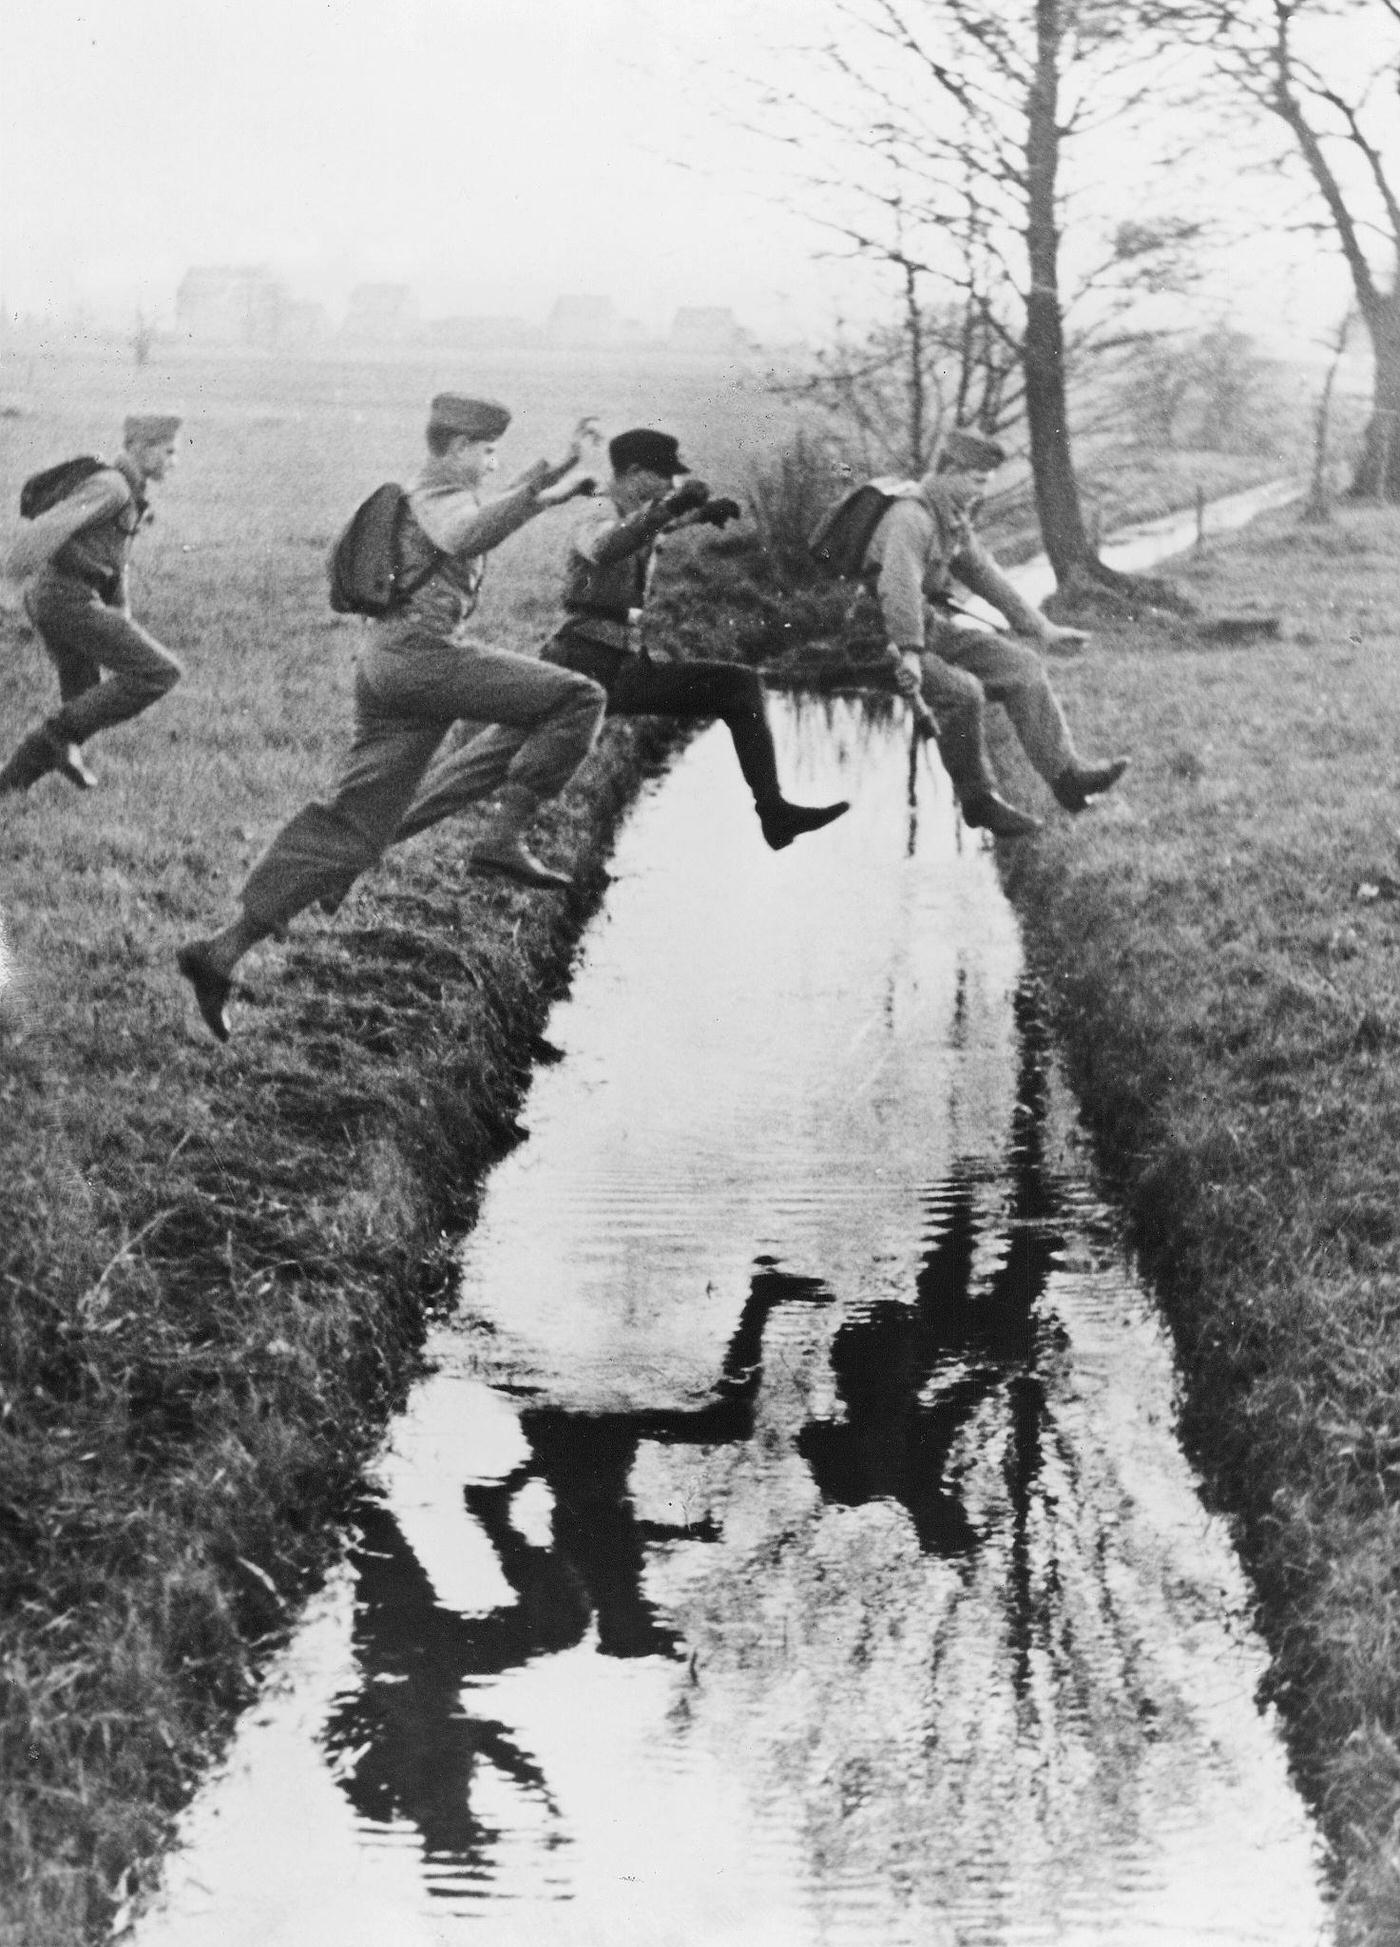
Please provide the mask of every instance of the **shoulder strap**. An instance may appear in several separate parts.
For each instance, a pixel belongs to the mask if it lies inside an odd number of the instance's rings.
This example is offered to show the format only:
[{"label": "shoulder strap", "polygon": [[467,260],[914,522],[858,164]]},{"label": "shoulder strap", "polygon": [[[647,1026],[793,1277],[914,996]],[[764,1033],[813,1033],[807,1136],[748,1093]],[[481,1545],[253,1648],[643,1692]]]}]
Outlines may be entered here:
[{"label": "shoulder strap", "polygon": [[411,506],[409,493],[406,489],[402,494],[395,530],[396,553],[399,552],[404,528],[410,523],[423,544],[432,550],[432,556],[413,574],[396,576],[396,600],[406,600],[423,588],[436,574],[450,572],[449,566],[453,558],[449,552],[439,547],[416,517]]}]

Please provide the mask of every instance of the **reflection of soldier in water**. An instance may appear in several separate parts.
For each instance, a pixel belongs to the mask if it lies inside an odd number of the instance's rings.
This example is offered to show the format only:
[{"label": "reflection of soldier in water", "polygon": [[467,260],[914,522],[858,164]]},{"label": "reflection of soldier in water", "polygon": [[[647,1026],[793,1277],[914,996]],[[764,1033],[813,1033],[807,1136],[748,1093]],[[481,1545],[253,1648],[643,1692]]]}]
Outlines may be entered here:
[{"label": "reflection of soldier in water", "polygon": [[[554,1812],[543,1772],[500,1723],[468,1714],[461,1692],[474,1680],[571,1648],[595,1625],[600,1653],[613,1657],[680,1656],[680,1644],[642,1592],[646,1542],[659,1539],[714,1540],[713,1524],[662,1525],[637,1519],[627,1488],[640,1442],[709,1446],[744,1440],[752,1434],[764,1331],[775,1304],[827,1302],[821,1284],[765,1266],[755,1274],[713,1398],[699,1408],[588,1414],[547,1407],[526,1408],[520,1422],[532,1455],[501,1482],[464,1488],[466,1503],[491,1541],[517,1601],[484,1617],[461,1616],[443,1607],[389,1510],[369,1500],[358,1511],[359,1542],[350,1552],[358,1577],[354,1640],[363,1682],[337,1701],[324,1737],[329,1750],[347,1756],[341,1784],[361,1817],[379,1822],[404,1817],[421,1830],[428,1856],[448,1857],[473,1876],[487,1871],[497,1831],[472,1811],[469,1787],[478,1761]],[[511,1521],[511,1503],[532,1480],[543,1481],[553,1495],[552,1543],[546,1548],[528,1541]]]},{"label": "reflection of soldier in water", "polygon": [[916,1278],[915,1304],[881,1301],[847,1320],[836,1334],[831,1359],[845,1413],[841,1422],[815,1421],[805,1426],[797,1443],[825,1499],[847,1507],[893,1499],[907,1508],[923,1550],[944,1555],[967,1555],[978,1541],[947,1468],[952,1445],[981,1403],[1002,1389],[1009,1397],[1012,1443],[1010,1491],[1020,1514],[1039,1463],[1039,1425],[1044,1390],[1033,1368],[1035,1330],[1032,1313],[1060,1244],[1046,1211],[1039,1145],[1044,1086],[1034,1023],[1022,1004],[1023,1061],[1018,1094],[1018,1130],[1009,1173],[1012,1192],[1004,1251],[990,1276],[979,1280],[975,1265],[980,1229],[977,1174],[958,1170],[927,1199],[938,1230]]}]

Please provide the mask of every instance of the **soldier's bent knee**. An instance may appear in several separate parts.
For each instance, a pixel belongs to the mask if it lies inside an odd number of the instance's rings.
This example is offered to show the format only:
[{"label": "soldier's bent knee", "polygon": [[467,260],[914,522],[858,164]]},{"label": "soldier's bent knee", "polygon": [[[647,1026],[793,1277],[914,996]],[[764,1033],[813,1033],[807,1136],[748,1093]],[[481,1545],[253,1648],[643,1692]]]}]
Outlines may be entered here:
[{"label": "soldier's bent knee", "polygon": [[602,716],[607,704],[607,693],[600,684],[588,677],[573,672],[570,689],[564,698],[562,707],[570,714]]},{"label": "soldier's bent knee", "polygon": [[167,694],[185,675],[183,664],[176,658],[165,651],[159,659],[152,657],[139,671],[126,679],[137,692],[146,699],[153,701]]}]

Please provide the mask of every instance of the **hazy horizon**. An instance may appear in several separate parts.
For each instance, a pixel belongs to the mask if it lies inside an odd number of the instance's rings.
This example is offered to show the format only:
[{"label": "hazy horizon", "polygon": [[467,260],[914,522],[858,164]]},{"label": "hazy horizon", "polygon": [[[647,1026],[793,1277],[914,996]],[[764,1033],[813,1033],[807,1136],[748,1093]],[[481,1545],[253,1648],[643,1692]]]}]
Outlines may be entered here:
[{"label": "hazy horizon", "polygon": [[[811,72],[777,51],[821,30],[826,0],[716,0],[664,12],[640,0],[242,0],[237,11],[191,8],[185,0],[87,0],[80,15],[43,0],[8,0],[0,27],[0,295],[7,314],[59,319],[81,312],[107,328],[129,327],[138,311],[162,328],[173,326],[177,285],[192,267],[263,266],[298,301],[326,305],[334,328],[355,284],[407,283],[421,318],[512,316],[541,327],[560,295],[603,295],[649,339],[665,338],[677,310],[696,305],[727,307],[763,343],[828,338],[838,316],[873,318],[892,306],[891,282],[874,267],[833,260],[813,217],[783,200],[778,153],[741,126],[745,111],[725,67],[806,88]],[[1224,257],[1194,303],[1203,322],[1227,314],[1245,330],[1307,342],[1339,317],[1350,291],[1335,254],[1271,228],[1270,186],[1235,176],[1227,196],[1261,208],[1257,239]],[[1119,177],[1130,150],[1107,148],[1105,178]]]}]

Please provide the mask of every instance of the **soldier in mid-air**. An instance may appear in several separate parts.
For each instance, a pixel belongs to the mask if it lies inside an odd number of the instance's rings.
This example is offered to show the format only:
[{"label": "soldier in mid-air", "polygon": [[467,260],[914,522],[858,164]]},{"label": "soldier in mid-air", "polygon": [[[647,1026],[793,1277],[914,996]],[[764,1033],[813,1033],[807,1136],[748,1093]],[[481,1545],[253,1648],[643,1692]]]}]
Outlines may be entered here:
[{"label": "soldier in mid-air", "polygon": [[[591,678],[606,690],[608,714],[660,716],[688,721],[718,719],[726,724],[767,845],[777,850],[833,821],[849,808],[845,801],[818,806],[794,805],[783,796],[761,682],[754,669],[730,661],[663,659],[642,638],[649,571],[659,537],[687,525],[722,526],[741,512],[735,501],[713,497],[681,461],[677,438],[654,429],[636,428],[616,436],[609,444],[611,484],[573,534],[563,580],[564,623],[542,652],[542,664]],[[482,732],[439,758],[425,777],[397,833],[402,840],[494,792],[519,749],[519,733],[505,725]]]},{"label": "soldier in mid-air", "polygon": [[373,625],[373,639],[356,666],[353,746],[329,800],[304,807],[275,838],[242,887],[240,912],[220,933],[183,946],[176,959],[207,1026],[219,1041],[229,1038],[228,1006],[234,969],[249,949],[317,900],[333,910],[356,877],[375,864],[392,838],[439,744],[459,718],[509,726],[515,739],[510,762],[501,768],[495,814],[471,851],[472,868],[532,888],[567,888],[570,878],[537,860],[524,841],[527,828],[542,803],[561,791],[594,742],[606,698],[588,677],[484,645],[462,632],[476,607],[487,554],[545,508],[571,496],[574,485],[555,491],[575,469],[593,422],[580,423],[561,462],[537,461],[500,496],[483,501],[479,492],[496,463],[496,444],[510,422],[509,410],[492,402],[443,393],[432,401],[427,430],[428,459],[409,491],[395,575],[408,594]]}]

